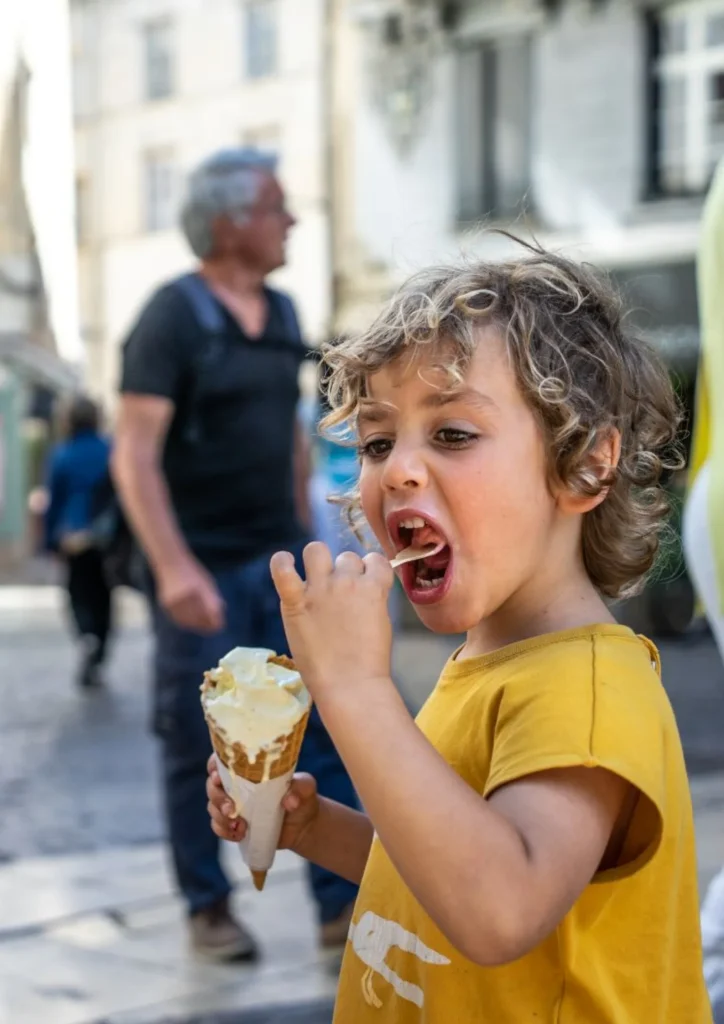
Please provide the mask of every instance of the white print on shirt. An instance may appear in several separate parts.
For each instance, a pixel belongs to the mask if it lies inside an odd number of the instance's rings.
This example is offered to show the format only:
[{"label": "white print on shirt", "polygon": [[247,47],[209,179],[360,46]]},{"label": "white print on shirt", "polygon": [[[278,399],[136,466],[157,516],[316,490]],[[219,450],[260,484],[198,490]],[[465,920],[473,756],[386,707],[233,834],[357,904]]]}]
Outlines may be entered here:
[{"label": "white print on shirt", "polygon": [[373,988],[373,974],[377,974],[390,983],[400,997],[422,1008],[424,1004],[424,994],[421,988],[399,977],[385,962],[389,949],[396,948],[411,953],[422,962],[435,965],[449,965],[449,959],[429,948],[415,935],[393,921],[387,920],[367,910],[357,924],[350,924],[349,939],[356,954],[368,968],[362,979],[362,990],[366,1003],[378,1009],[383,1005]]}]

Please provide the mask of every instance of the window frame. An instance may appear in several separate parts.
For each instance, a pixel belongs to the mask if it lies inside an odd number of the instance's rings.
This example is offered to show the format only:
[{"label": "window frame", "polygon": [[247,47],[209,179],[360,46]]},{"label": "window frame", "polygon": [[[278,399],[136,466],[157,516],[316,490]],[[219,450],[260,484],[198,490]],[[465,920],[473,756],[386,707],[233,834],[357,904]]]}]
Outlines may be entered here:
[{"label": "window frame", "polygon": [[[141,27],[144,74],[144,99],[149,102],[158,102],[174,97],[176,90],[176,74],[174,44],[174,21],[170,15],[165,15],[146,20]],[[164,34],[166,43],[164,79],[160,90],[154,83],[160,79],[161,75],[154,66],[153,33],[160,31]],[[163,51],[158,50],[155,56],[156,62]]]},{"label": "window frame", "polygon": [[[647,15],[647,66],[648,156],[646,172],[646,198],[658,200],[702,197],[707,191],[718,160],[724,157],[724,139],[719,156],[712,160],[712,146],[707,137],[709,104],[707,89],[712,71],[724,74],[724,41],[717,46],[706,46],[707,20],[712,13],[724,16],[724,0],[686,0],[649,11]],[[682,79],[686,84],[683,120],[682,181],[680,186],[666,185],[666,166],[662,137],[665,114],[663,108],[663,82],[667,80]],[[666,25],[678,18],[685,18],[689,43],[682,52],[664,53],[662,41]]]},{"label": "window frame", "polygon": [[[143,234],[153,235],[174,229],[176,225],[177,186],[178,178],[175,149],[171,145],[150,147],[143,150],[141,158],[142,190],[142,200],[141,209]],[[155,167],[157,173],[162,166],[168,173],[168,195],[164,200],[160,195],[160,177],[153,181],[152,176]]]},{"label": "window frame", "polygon": [[[456,62],[466,53],[478,52],[478,101],[480,113],[478,167],[480,186],[476,213],[465,211],[461,163],[461,139],[464,131],[459,115],[455,125],[456,171],[455,217],[458,225],[462,228],[484,218],[507,223],[524,209],[529,215],[532,209],[531,192],[533,181],[533,120],[534,32],[530,27],[518,31],[478,37],[462,37],[456,49]],[[496,125],[500,103],[497,87],[497,62],[504,47],[513,39],[526,47],[525,119],[524,131],[525,165],[525,186],[514,208],[501,201],[500,176],[496,169],[499,142],[496,138]],[[455,105],[461,113],[459,80],[455,87]]]},{"label": "window frame", "polygon": [[[250,81],[262,81],[278,74],[280,65],[280,7],[279,0],[242,0],[243,38],[243,76]],[[271,15],[269,23],[263,26],[266,44],[271,38],[271,44],[262,58],[257,58],[252,50],[252,24],[255,11],[261,12],[266,9]]]}]

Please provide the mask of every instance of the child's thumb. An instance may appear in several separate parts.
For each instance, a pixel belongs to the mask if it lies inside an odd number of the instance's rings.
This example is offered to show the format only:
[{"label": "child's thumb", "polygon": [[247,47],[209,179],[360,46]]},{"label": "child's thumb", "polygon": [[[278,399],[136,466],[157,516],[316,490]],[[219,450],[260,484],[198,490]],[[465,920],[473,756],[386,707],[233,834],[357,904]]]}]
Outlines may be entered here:
[{"label": "child's thumb", "polygon": [[315,779],[310,775],[306,773],[297,773],[293,778],[288,796],[289,798],[293,798],[295,802],[295,809],[302,803],[314,797],[317,791],[317,785]]}]

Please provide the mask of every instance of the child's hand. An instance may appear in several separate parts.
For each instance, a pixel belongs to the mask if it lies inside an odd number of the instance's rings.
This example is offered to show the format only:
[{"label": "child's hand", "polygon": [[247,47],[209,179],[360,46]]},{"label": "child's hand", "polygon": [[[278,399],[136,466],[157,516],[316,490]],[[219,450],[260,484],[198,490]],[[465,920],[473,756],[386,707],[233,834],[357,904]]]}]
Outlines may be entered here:
[{"label": "child's hand", "polygon": [[292,556],[284,551],[273,556],[271,563],[272,577],[280,597],[285,629],[292,655],[306,685],[317,702],[321,701],[326,693],[344,686],[354,687],[380,680],[390,680],[392,632],[387,606],[394,575],[387,560],[379,554],[370,554],[363,559],[351,552],[345,552],[333,562],[329,549],[316,541],[305,548],[304,555],[306,582],[297,574]]},{"label": "child's hand", "polygon": [[[316,781],[309,774],[296,774],[293,779],[291,786],[283,801],[283,806],[286,812],[278,846],[281,849],[297,850],[307,830],[317,817],[319,809]],[[217,769],[215,755],[211,755],[207,766],[208,774],[206,789],[208,798],[207,808],[211,818],[211,826],[216,835],[223,839],[234,842],[240,842],[246,834],[246,822],[235,816],[234,805],[225,792]]]}]

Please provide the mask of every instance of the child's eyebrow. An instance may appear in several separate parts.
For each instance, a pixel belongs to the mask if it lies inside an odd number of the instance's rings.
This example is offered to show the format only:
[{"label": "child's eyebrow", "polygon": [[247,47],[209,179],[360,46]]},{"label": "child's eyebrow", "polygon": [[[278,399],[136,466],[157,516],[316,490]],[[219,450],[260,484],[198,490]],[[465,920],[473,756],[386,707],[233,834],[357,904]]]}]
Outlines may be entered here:
[{"label": "child's eyebrow", "polygon": [[[427,395],[422,401],[423,407],[438,408],[457,402],[461,402],[486,411],[498,410],[498,406],[491,397],[471,387],[461,387],[442,390],[436,390]],[[390,403],[380,403],[368,398],[361,400],[357,417],[358,422],[369,423],[379,423],[387,419],[395,411],[395,407]]]},{"label": "child's eyebrow", "polygon": [[487,410],[493,409],[497,410],[498,406],[491,397],[471,387],[463,387],[433,392],[425,397],[422,404],[428,407],[439,407],[458,402],[463,402],[475,407]]},{"label": "child's eyebrow", "polygon": [[377,403],[369,399],[361,399],[357,417],[357,422],[373,423],[377,423],[381,422],[389,417],[390,413],[395,411],[387,404]]}]

